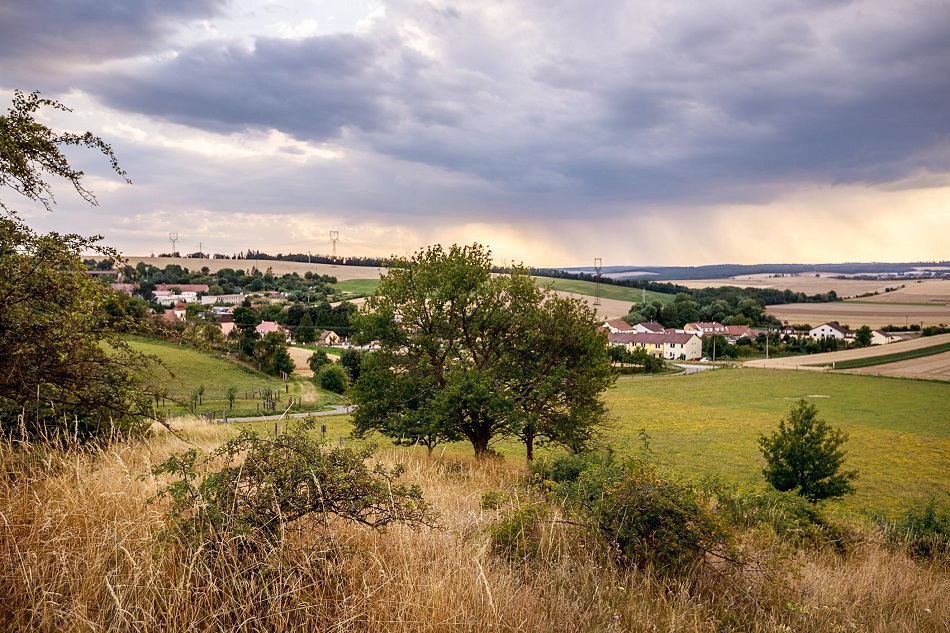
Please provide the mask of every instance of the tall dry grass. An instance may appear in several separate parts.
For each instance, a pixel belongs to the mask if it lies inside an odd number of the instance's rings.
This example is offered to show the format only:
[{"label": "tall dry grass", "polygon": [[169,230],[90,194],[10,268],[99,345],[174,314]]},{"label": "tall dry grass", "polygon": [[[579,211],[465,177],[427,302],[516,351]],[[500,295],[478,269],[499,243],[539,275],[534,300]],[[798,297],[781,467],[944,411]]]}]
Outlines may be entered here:
[{"label": "tall dry grass", "polygon": [[[919,564],[885,548],[867,528],[847,556],[826,552],[790,552],[752,533],[743,536],[743,546],[760,564],[739,569],[708,565],[679,580],[622,568],[577,526],[556,522],[543,523],[534,556],[513,561],[494,550],[487,529],[499,512],[480,508],[481,495],[488,489],[509,489],[524,472],[517,466],[496,461],[477,463],[465,457],[429,458],[422,452],[384,450],[382,460],[406,464],[406,480],[420,483],[441,515],[440,528],[417,531],[397,527],[382,534],[333,522],[326,531],[309,525],[288,531],[284,545],[272,551],[249,551],[237,545],[194,549],[161,539],[163,507],[147,502],[163,483],[148,475],[149,467],[188,445],[165,433],[146,443],[114,446],[102,451],[70,452],[0,448],[0,628],[12,631],[694,631],[945,631],[950,623],[950,574],[946,569]],[[209,449],[224,439],[227,430],[194,423],[185,432],[189,440]]]}]

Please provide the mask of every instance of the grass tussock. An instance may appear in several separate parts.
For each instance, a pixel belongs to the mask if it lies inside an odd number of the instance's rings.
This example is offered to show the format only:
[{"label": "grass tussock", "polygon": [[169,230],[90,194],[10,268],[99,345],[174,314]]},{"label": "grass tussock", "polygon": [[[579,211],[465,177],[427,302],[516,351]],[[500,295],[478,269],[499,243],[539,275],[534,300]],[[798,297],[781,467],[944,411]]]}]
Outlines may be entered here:
[{"label": "grass tussock", "polygon": [[851,527],[847,552],[831,547],[786,547],[753,528],[740,532],[736,545],[746,563],[737,565],[710,558],[675,576],[625,565],[583,527],[552,511],[531,524],[531,534],[513,535],[533,544],[515,557],[499,551],[491,535],[506,510],[482,503],[486,491],[502,491],[517,509],[535,502],[521,486],[524,469],[503,461],[425,456],[425,451],[389,450],[378,455],[387,465],[404,464],[406,481],[420,484],[440,516],[438,528],[414,530],[397,525],[382,533],[340,522],[291,524],[277,548],[246,549],[238,540],[196,548],[160,538],[166,523],[163,504],[148,502],[165,482],[149,474],[151,467],[194,442],[208,450],[227,438],[227,430],[192,422],[180,429],[181,439],[163,431],[146,443],[118,445],[95,451],[63,452],[3,445],[0,449],[3,476],[0,485],[0,629],[42,631],[590,631],[944,631],[950,623],[950,571],[939,563],[915,561],[869,527]]}]

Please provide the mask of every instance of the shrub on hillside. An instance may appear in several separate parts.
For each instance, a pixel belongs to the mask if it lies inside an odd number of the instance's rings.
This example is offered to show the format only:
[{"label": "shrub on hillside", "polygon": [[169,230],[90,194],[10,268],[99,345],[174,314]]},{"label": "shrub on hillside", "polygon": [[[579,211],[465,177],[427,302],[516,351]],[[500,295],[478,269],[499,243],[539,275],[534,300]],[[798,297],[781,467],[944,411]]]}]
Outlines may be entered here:
[{"label": "shrub on hillside", "polygon": [[901,518],[895,521],[882,523],[889,542],[907,551],[912,557],[923,560],[932,559],[950,559],[950,513],[938,507],[935,500],[931,499],[928,503],[919,503],[907,510]]},{"label": "shrub on hillside", "polygon": [[282,538],[284,528],[303,519],[313,519],[317,525],[335,516],[373,528],[381,528],[395,522],[416,526],[433,524],[435,515],[418,486],[408,486],[400,482],[402,467],[388,469],[377,463],[371,469],[367,464],[374,448],[331,448],[313,437],[315,419],[310,417],[275,438],[266,438],[247,428],[207,456],[195,448],[175,455],[152,470],[153,475],[168,474],[173,480],[156,497],[170,499],[167,518],[171,533],[196,546],[206,542],[222,542],[239,536],[250,543],[277,544]]}]

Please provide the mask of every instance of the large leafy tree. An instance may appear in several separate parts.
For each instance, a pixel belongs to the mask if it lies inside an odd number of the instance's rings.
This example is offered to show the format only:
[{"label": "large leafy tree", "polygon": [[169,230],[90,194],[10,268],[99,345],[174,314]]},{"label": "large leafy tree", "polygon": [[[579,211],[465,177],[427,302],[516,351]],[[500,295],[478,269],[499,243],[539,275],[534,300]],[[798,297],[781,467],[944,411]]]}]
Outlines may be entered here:
[{"label": "large leafy tree", "polygon": [[529,460],[537,443],[552,442],[578,450],[590,442],[605,418],[605,409],[600,396],[613,380],[604,334],[598,332],[596,314],[585,302],[557,296],[553,291],[537,287],[525,269],[493,276],[489,251],[477,244],[471,246],[431,247],[418,253],[402,267],[393,267],[353,321],[357,342],[378,341],[381,347],[364,361],[352,395],[358,404],[354,419],[357,435],[377,430],[402,442],[419,441],[430,448],[438,442],[464,437],[470,441],[477,456],[485,455],[493,438],[518,437],[524,441]]},{"label": "large leafy tree", "polygon": [[[30,229],[4,201],[0,200],[0,407],[0,430],[6,435],[33,439],[71,436],[83,440],[143,430],[151,413],[150,398],[139,378],[149,361],[121,339],[117,333],[134,329],[132,315],[116,308],[116,298],[110,287],[88,276],[81,255],[90,252],[118,261],[118,253],[98,244],[100,238],[52,233],[43,236]],[[71,168],[61,150],[64,145],[77,145],[100,150],[107,156],[114,170],[124,177],[109,146],[89,132],[81,135],[55,132],[33,118],[37,110],[44,106],[66,111],[60,103],[16,91],[11,109],[0,117],[0,189],[11,190],[50,209],[54,201],[49,176],[66,179],[83,198],[95,205],[94,195],[82,185],[83,173]]]},{"label": "large leafy tree", "polygon": [[811,502],[840,497],[854,492],[852,481],[857,478],[857,472],[843,470],[845,454],[841,447],[848,439],[847,434],[818,418],[817,407],[801,399],[780,422],[778,429],[768,436],[760,436],[759,444],[767,463],[764,473],[766,480],[779,491],[794,490]]}]

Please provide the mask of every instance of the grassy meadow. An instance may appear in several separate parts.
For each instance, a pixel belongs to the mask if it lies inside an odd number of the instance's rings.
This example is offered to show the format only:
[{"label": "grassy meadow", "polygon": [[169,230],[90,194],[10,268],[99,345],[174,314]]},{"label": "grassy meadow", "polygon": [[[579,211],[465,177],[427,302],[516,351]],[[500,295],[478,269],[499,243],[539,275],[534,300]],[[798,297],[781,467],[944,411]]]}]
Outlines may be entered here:
[{"label": "grassy meadow", "polygon": [[294,411],[318,411],[339,401],[339,397],[316,387],[310,380],[294,377],[285,385],[284,381],[227,359],[216,353],[206,352],[173,343],[135,338],[128,341],[138,351],[158,358],[164,365],[155,365],[146,379],[151,385],[167,388],[168,398],[161,406],[174,417],[190,413],[187,407],[178,403],[187,403],[192,392],[202,384],[204,388],[202,404],[197,407],[196,412],[216,412],[218,419],[229,406],[226,394],[228,388],[234,386],[238,392],[232,409],[227,412],[229,417],[256,415],[262,400],[259,396],[261,390],[278,391],[281,399],[277,406],[281,413],[292,396],[301,403]]},{"label": "grassy meadow", "polygon": [[[558,279],[543,277],[534,277],[538,286],[549,287],[559,291],[589,296],[597,296],[597,286],[595,282],[567,279]],[[643,299],[643,291],[639,289],[607,284],[600,284],[600,298],[607,299],[640,304]],[[674,295],[650,291],[645,292],[647,302],[658,301],[664,305],[673,302]]]},{"label": "grassy meadow", "polygon": [[381,281],[378,277],[373,279],[355,279],[342,281],[333,285],[334,295],[343,299],[366,296],[372,294],[376,289]]},{"label": "grassy meadow", "polygon": [[608,437],[615,446],[635,449],[639,444],[638,431],[644,428],[657,459],[664,465],[698,475],[718,475],[742,485],[761,484],[764,462],[758,449],[757,436],[771,432],[796,401],[802,397],[815,405],[821,418],[849,433],[847,467],[859,470],[856,495],[842,503],[851,510],[892,514],[906,509],[915,499],[932,497],[944,506],[950,506],[950,384],[945,383],[806,371],[785,371],[731,368],[683,376],[621,378],[607,396],[614,420]]}]

